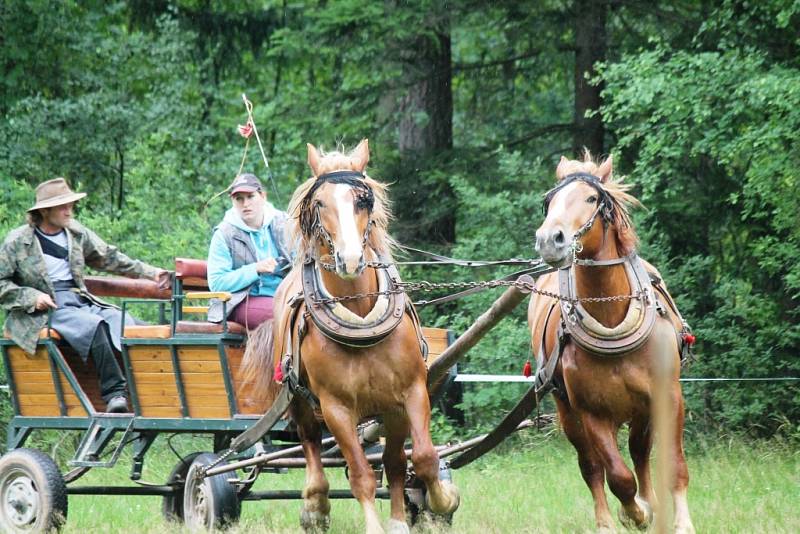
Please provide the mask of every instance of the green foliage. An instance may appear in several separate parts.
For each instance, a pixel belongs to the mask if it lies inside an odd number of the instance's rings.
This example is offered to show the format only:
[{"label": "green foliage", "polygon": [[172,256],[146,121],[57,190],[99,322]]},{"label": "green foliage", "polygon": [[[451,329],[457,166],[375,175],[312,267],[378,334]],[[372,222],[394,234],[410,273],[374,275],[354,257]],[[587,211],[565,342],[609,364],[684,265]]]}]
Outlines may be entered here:
[{"label": "green foliage", "polygon": [[[305,142],[329,149],[370,138],[372,176],[390,184],[396,219],[392,231],[403,242],[455,256],[484,259],[533,256],[533,234],[541,219],[540,197],[551,185],[556,159],[572,145],[575,19],[573,2],[448,2],[446,13],[437,1],[375,2],[360,0],[293,2],[86,2],[40,0],[2,4],[0,17],[0,234],[22,224],[36,183],[60,175],[90,195],[80,203],[78,218],[130,255],[167,268],[176,256],[205,257],[210,232],[228,205],[224,197],[207,202],[228,184],[240,165],[244,143],[234,128],[246,120],[240,94],[247,93],[275,181],[268,194],[280,208],[308,175]],[[605,88],[602,114],[619,173],[627,173],[648,210],[635,214],[644,256],[658,266],[699,338],[699,359],[687,373],[696,376],[798,376],[798,299],[800,292],[797,167],[800,118],[800,7],[792,1],[745,2],[721,0],[713,2],[617,2],[608,14],[609,55],[601,76]],[[453,148],[415,160],[398,151],[399,105],[426,72],[419,70],[420,44],[449,31],[452,52]],[[793,385],[686,385],[690,425],[718,424],[793,435],[800,417],[800,391]],[[522,305],[473,350],[460,367],[465,372],[517,373],[532,354]],[[462,405],[470,427],[486,427],[519,398],[516,386],[467,387]],[[426,323],[463,332],[501,292],[493,291],[421,310]],[[513,269],[405,268],[407,280],[456,281],[498,278]],[[244,168],[267,178],[254,138]],[[444,220],[455,223],[455,240],[437,226]],[[437,433],[449,436],[448,421],[438,418]],[[416,112],[419,123],[432,120],[425,112]]]},{"label": "green foliage", "polygon": [[[650,209],[642,220],[651,246],[670,259],[667,279],[698,335],[700,356],[690,374],[704,376],[795,376],[799,375],[800,325],[797,316],[800,238],[796,207],[800,199],[796,171],[800,163],[796,131],[800,125],[800,72],[752,48],[698,53],[662,48],[624,58],[619,63],[607,65],[603,75],[606,84],[604,118],[614,126],[632,178],[641,188],[640,198]],[[690,390],[689,407],[727,427],[758,427],[767,432],[774,431],[782,416],[796,420],[800,415],[797,387],[783,383],[771,385],[721,386]]]}]

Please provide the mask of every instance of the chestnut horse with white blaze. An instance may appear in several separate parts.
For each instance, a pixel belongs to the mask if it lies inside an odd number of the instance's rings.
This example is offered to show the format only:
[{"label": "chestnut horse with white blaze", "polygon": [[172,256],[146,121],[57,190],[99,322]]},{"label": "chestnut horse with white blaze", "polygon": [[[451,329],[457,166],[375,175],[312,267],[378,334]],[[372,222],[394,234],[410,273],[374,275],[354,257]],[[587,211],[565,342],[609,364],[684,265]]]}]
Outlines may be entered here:
[{"label": "chestnut horse with white blaze", "polygon": [[[612,178],[612,157],[597,165],[587,151],[583,161],[561,159],[556,171],[558,183],[545,197],[546,218],[536,232],[536,249],[545,262],[560,270],[538,278],[536,289],[560,294],[560,300],[534,293],[527,312],[532,335],[532,344],[540,369],[552,358],[561,358],[552,371],[556,405],[565,433],[577,451],[580,470],[592,494],[597,528],[602,531],[615,529],[606,498],[604,480],[622,505],[619,515],[625,525],[646,529],[652,519],[655,497],[650,474],[650,458],[654,435],[652,413],[656,386],[663,385],[668,400],[670,467],[675,532],[694,532],[687,504],[688,472],[683,449],[684,404],[679,379],[683,346],[690,339],[689,331],[655,269],[635,255],[637,240],[627,208],[639,202],[625,191],[629,187]],[[629,449],[637,476],[629,469],[621,457],[617,441],[618,429],[624,424],[629,424]]]},{"label": "chestnut horse with white blaze", "polygon": [[[430,407],[426,383],[427,371],[420,343],[418,324],[410,304],[396,309],[397,326],[383,339],[368,346],[352,346],[336,341],[313,320],[306,320],[300,334],[287,317],[310,317],[314,301],[307,295],[298,312],[291,298],[302,295],[304,279],[312,268],[322,295],[331,298],[381,292],[381,268],[374,263],[390,263],[393,242],[387,232],[390,215],[385,186],[364,173],[370,156],[366,138],[349,154],[338,152],[324,153],[308,144],[308,160],[313,176],[296,190],[289,206],[289,234],[297,249],[297,262],[275,295],[274,348],[271,357],[259,362],[264,376],[272,377],[272,365],[286,355],[286,328],[294,328],[300,355],[299,381],[318,399],[319,413],[307,400],[296,394],[289,409],[296,423],[307,464],[300,523],[306,530],[325,530],[329,524],[329,484],[322,469],[320,416],[340,447],[347,464],[352,492],[363,508],[368,534],[385,532],[375,508],[376,478],[359,442],[357,424],[366,417],[381,416],[385,430],[385,447],[382,459],[389,486],[392,513],[387,530],[396,534],[408,532],[404,498],[407,464],[404,442],[410,435],[412,442],[411,460],[416,476],[426,484],[428,505],[434,513],[446,514],[455,510],[459,503],[458,490],[448,481],[439,481],[439,459],[429,433]],[[351,324],[366,323],[386,306],[383,296],[373,295],[338,301],[335,305],[339,320]]]}]

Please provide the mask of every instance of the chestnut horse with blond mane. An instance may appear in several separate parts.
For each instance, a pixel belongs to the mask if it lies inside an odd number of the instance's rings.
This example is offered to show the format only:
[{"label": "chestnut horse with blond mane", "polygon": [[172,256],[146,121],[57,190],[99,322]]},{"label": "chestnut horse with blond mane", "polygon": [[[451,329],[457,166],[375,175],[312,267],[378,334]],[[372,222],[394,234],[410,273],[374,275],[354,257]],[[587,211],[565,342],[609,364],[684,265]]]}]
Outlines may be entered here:
[{"label": "chestnut horse with blond mane", "polygon": [[[560,271],[543,276],[536,282],[537,289],[560,294],[559,301],[536,293],[529,304],[528,319],[532,334],[532,344],[540,369],[553,358],[561,358],[551,366],[557,408],[565,433],[577,451],[579,467],[593,497],[597,529],[614,531],[614,524],[606,498],[604,480],[622,505],[619,515],[625,525],[645,529],[651,521],[656,498],[650,475],[650,458],[654,434],[652,413],[655,389],[663,384],[669,434],[671,485],[675,532],[694,532],[687,504],[688,472],[683,449],[684,404],[679,380],[683,343],[688,342],[688,329],[655,269],[635,255],[637,240],[627,209],[639,202],[627,192],[628,186],[612,178],[612,157],[597,165],[587,151],[583,161],[561,159],[556,171],[558,183],[545,197],[546,218],[536,232],[536,248],[543,260]],[[628,446],[637,476],[627,467],[620,454],[616,433],[626,422],[630,429]]]},{"label": "chestnut horse with blond mane", "polygon": [[[391,217],[385,187],[364,173],[370,156],[366,138],[349,155],[338,152],[325,153],[308,144],[308,160],[313,176],[296,190],[289,204],[289,234],[297,249],[297,263],[275,294],[274,347],[270,358],[263,353],[260,360],[261,376],[272,376],[272,362],[280,362],[293,342],[301,354],[298,381],[318,399],[319,413],[306,399],[296,394],[289,409],[296,424],[307,463],[301,523],[305,530],[327,529],[329,522],[329,485],[322,468],[320,415],[341,450],[347,464],[352,492],[363,508],[368,534],[385,532],[375,508],[376,479],[360,443],[356,425],[366,417],[381,416],[385,430],[385,446],[382,459],[389,486],[392,513],[387,530],[396,534],[409,532],[405,510],[406,455],[404,445],[410,434],[412,442],[411,462],[416,476],[426,484],[428,508],[439,515],[453,512],[459,504],[458,490],[448,481],[439,481],[439,459],[429,433],[430,407],[426,381],[427,374],[415,312],[410,304],[398,304],[391,314],[397,323],[384,338],[361,344],[340,341],[313,319],[291,322],[290,317],[313,317],[314,308],[330,305],[339,323],[368,325],[387,308],[380,264],[391,263],[392,241],[386,230]],[[320,304],[309,294],[297,305],[310,272],[328,303]],[[336,297],[363,295],[372,295],[335,301]]]}]

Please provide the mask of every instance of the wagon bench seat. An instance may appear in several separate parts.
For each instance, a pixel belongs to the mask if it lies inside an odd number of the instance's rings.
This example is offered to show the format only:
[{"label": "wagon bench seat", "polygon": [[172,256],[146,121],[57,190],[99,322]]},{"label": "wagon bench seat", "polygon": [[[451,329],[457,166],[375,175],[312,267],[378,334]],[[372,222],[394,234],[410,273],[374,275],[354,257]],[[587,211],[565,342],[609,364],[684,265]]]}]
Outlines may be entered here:
[{"label": "wagon bench seat", "polygon": [[[124,336],[128,338],[147,338],[166,339],[171,337],[171,330],[169,325],[138,325],[136,326],[127,326],[124,332]],[[58,341],[63,339],[57,330],[50,328],[42,328],[39,333],[39,339],[52,339]],[[9,333],[4,331],[4,338],[10,339]]]}]

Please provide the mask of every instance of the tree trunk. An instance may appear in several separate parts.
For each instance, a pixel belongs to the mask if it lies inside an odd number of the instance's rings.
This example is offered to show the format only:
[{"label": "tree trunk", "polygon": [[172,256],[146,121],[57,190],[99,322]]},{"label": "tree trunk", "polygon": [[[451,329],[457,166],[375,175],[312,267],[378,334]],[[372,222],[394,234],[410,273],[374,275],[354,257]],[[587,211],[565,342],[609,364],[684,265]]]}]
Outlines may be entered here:
[{"label": "tree trunk", "polygon": [[419,156],[451,150],[453,145],[452,133],[453,104],[451,83],[452,75],[451,42],[449,31],[449,23],[445,20],[442,27],[436,30],[435,39],[426,35],[418,38],[407,51],[411,54],[412,62],[405,62],[403,66],[403,81],[412,83],[401,98],[398,146],[401,152],[414,156]]},{"label": "tree trunk", "polygon": [[[403,60],[397,106],[400,165],[398,171],[398,186],[394,190],[397,206],[405,205],[398,214],[406,221],[400,221],[402,237],[411,240],[455,242],[455,196],[445,173],[430,174],[427,169],[437,168],[441,170],[441,163],[449,160],[449,154],[453,148],[453,114],[451,42],[449,16],[443,11],[434,17],[432,31],[422,33],[414,41],[397,43],[399,55]],[[436,207],[425,200],[436,197]]]},{"label": "tree trunk", "polygon": [[592,85],[588,80],[596,75],[594,68],[595,63],[606,59],[607,38],[606,33],[606,3],[595,0],[576,0],[574,13],[575,45],[576,45],[574,79],[574,117],[575,127],[573,137],[573,145],[576,156],[580,155],[584,147],[597,156],[604,151],[604,126],[600,114],[590,117],[585,117],[588,111],[598,112],[601,102],[602,84]]}]

